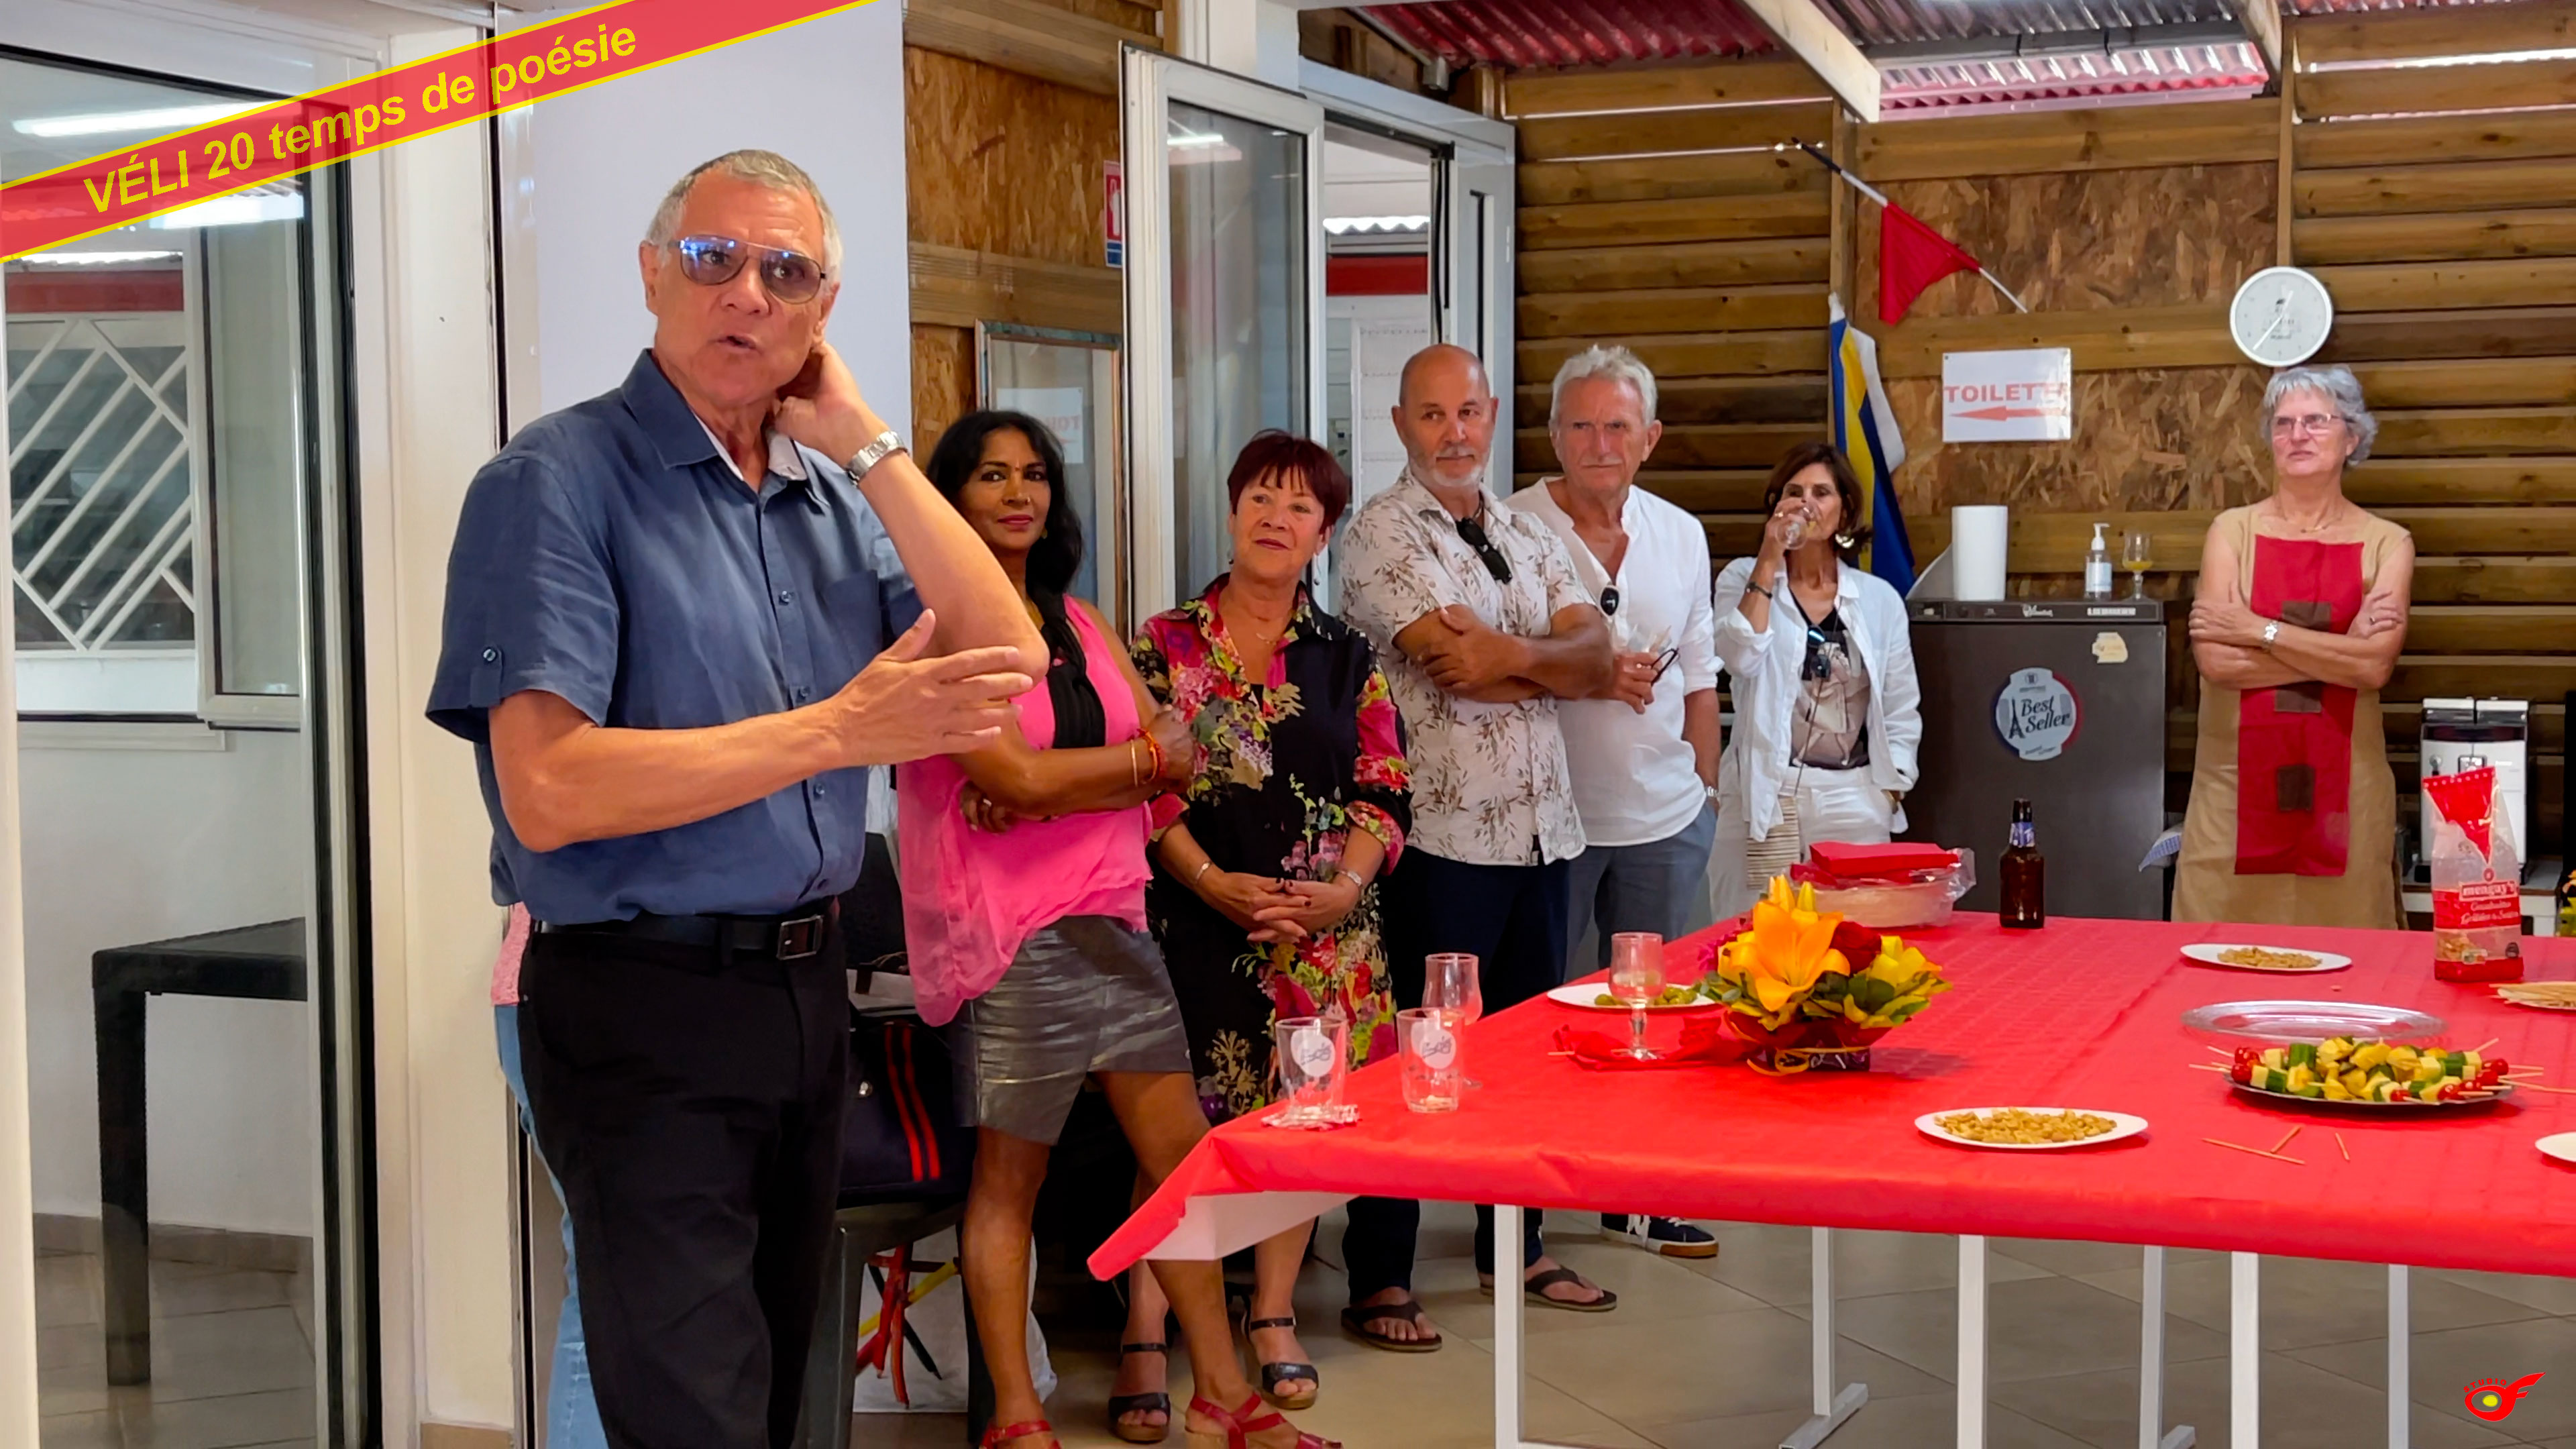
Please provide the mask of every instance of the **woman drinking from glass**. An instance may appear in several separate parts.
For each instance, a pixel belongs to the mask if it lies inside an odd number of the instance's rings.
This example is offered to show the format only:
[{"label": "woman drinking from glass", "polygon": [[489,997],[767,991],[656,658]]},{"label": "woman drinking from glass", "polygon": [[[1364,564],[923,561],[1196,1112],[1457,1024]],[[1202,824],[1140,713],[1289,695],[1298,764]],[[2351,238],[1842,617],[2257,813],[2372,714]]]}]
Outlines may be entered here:
[{"label": "woman drinking from glass", "polygon": [[[1031,1217],[1052,1148],[1085,1081],[1097,1079],[1150,1184],[1169,1174],[1207,1129],[1192,1086],[1188,1046],[1161,956],[1145,928],[1147,802],[1195,778],[1194,749],[1177,715],[1156,708],[1120,644],[1091,604],[1065,595],[1083,555],[1080,527],[1062,487],[1062,450],[1041,423],[1020,414],[983,412],[964,417],[944,434],[925,472],[987,543],[1021,592],[1052,653],[1046,682],[1018,700],[1020,721],[975,753],[905,766],[898,774],[906,934],[921,1014],[933,1024],[950,1021],[961,1108],[979,1138],[959,1256],[997,1398],[985,1449],[1046,1449],[1056,1443],[1033,1385],[1026,1351]],[[1157,1261],[1154,1267],[1187,1335],[1198,1393],[1186,1416],[1192,1449],[1330,1449],[1263,1407],[1233,1353],[1217,1263]]]},{"label": "woman drinking from glass", "polygon": [[[1149,906],[1188,1028],[1200,1106],[1216,1121],[1266,1108],[1279,1090],[1273,1027],[1279,1019],[1337,1014],[1349,1024],[1348,1065],[1362,1066],[1393,1051],[1394,1007],[1380,938],[1376,881],[1398,856],[1410,817],[1409,778],[1399,717],[1366,637],[1315,605],[1306,577],[1349,501],[1348,477],[1323,447],[1277,430],[1257,435],[1239,454],[1228,481],[1233,565],[1195,600],[1148,620],[1133,649],[1145,685],[1186,720],[1201,750],[1185,814],[1158,837]],[[1297,1341],[1291,1298],[1312,1227],[1303,1223],[1258,1244],[1246,1330],[1271,1402],[1292,1409],[1313,1403],[1320,1378]],[[1160,1341],[1165,1302],[1147,1274],[1132,1279],[1129,1347],[1147,1353]]]}]

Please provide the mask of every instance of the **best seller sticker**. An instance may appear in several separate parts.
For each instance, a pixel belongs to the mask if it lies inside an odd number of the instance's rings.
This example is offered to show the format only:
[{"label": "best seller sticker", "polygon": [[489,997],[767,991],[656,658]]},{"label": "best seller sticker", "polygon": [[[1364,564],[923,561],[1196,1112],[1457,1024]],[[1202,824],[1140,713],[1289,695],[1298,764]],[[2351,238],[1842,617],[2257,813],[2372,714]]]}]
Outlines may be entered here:
[{"label": "best seller sticker", "polygon": [[852,0],[621,0],[573,15],[169,136],[142,148],[103,156],[0,186],[0,261],[121,227],[664,64],[863,4]]},{"label": "best seller sticker", "polygon": [[1994,724],[2002,741],[2022,759],[2036,762],[2058,758],[2080,729],[2081,708],[2075,693],[2059,676],[2045,668],[2034,667],[2015,671],[1999,692],[1994,707]]}]

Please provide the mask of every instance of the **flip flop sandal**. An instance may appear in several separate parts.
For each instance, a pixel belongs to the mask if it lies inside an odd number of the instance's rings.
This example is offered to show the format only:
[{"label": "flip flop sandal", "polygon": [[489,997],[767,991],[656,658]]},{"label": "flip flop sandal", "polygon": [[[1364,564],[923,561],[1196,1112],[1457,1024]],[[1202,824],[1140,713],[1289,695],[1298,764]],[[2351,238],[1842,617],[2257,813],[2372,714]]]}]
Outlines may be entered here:
[{"label": "flip flop sandal", "polygon": [[[1570,1268],[1560,1266],[1524,1280],[1525,1296],[1529,1302],[1558,1310],[1583,1313],[1609,1312],[1617,1306],[1617,1295],[1610,1290],[1593,1285],[1600,1296],[1589,1302],[1570,1301],[1546,1295],[1544,1289],[1561,1284],[1582,1282],[1580,1275]],[[1481,1284],[1481,1290],[1488,1298],[1496,1295],[1493,1283]]]},{"label": "flip flop sandal", "polygon": [[1339,1317],[1346,1333],[1374,1348],[1397,1353],[1429,1353],[1441,1348],[1444,1340],[1436,1334],[1426,1338],[1397,1339],[1371,1326],[1389,1319],[1397,1319],[1418,1325],[1423,1317],[1423,1308],[1417,1299],[1398,1303],[1345,1307]]}]

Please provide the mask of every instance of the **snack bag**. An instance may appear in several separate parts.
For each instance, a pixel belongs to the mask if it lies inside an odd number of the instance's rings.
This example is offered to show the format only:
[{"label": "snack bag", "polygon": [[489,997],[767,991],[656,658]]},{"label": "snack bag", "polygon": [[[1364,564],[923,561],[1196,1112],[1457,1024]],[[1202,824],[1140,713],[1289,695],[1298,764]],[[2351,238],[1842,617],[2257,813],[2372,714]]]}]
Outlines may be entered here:
[{"label": "snack bag", "polygon": [[2430,864],[2436,947],[2435,976],[2440,980],[2471,982],[2520,981],[2523,977],[2520,943],[2523,925],[2520,906],[2521,865],[2507,815],[2494,810],[2493,767],[2484,766],[2422,781],[2431,832]]}]

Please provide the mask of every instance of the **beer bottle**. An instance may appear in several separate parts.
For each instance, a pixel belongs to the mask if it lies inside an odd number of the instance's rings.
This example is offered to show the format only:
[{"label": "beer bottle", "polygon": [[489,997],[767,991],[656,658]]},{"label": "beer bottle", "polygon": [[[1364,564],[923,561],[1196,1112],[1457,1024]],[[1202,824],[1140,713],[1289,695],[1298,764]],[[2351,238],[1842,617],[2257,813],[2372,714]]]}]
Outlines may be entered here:
[{"label": "beer bottle", "polygon": [[2045,860],[2037,845],[2030,801],[2017,799],[2013,806],[2008,845],[2000,860],[2000,925],[2012,929],[2033,929],[2045,925]]}]

